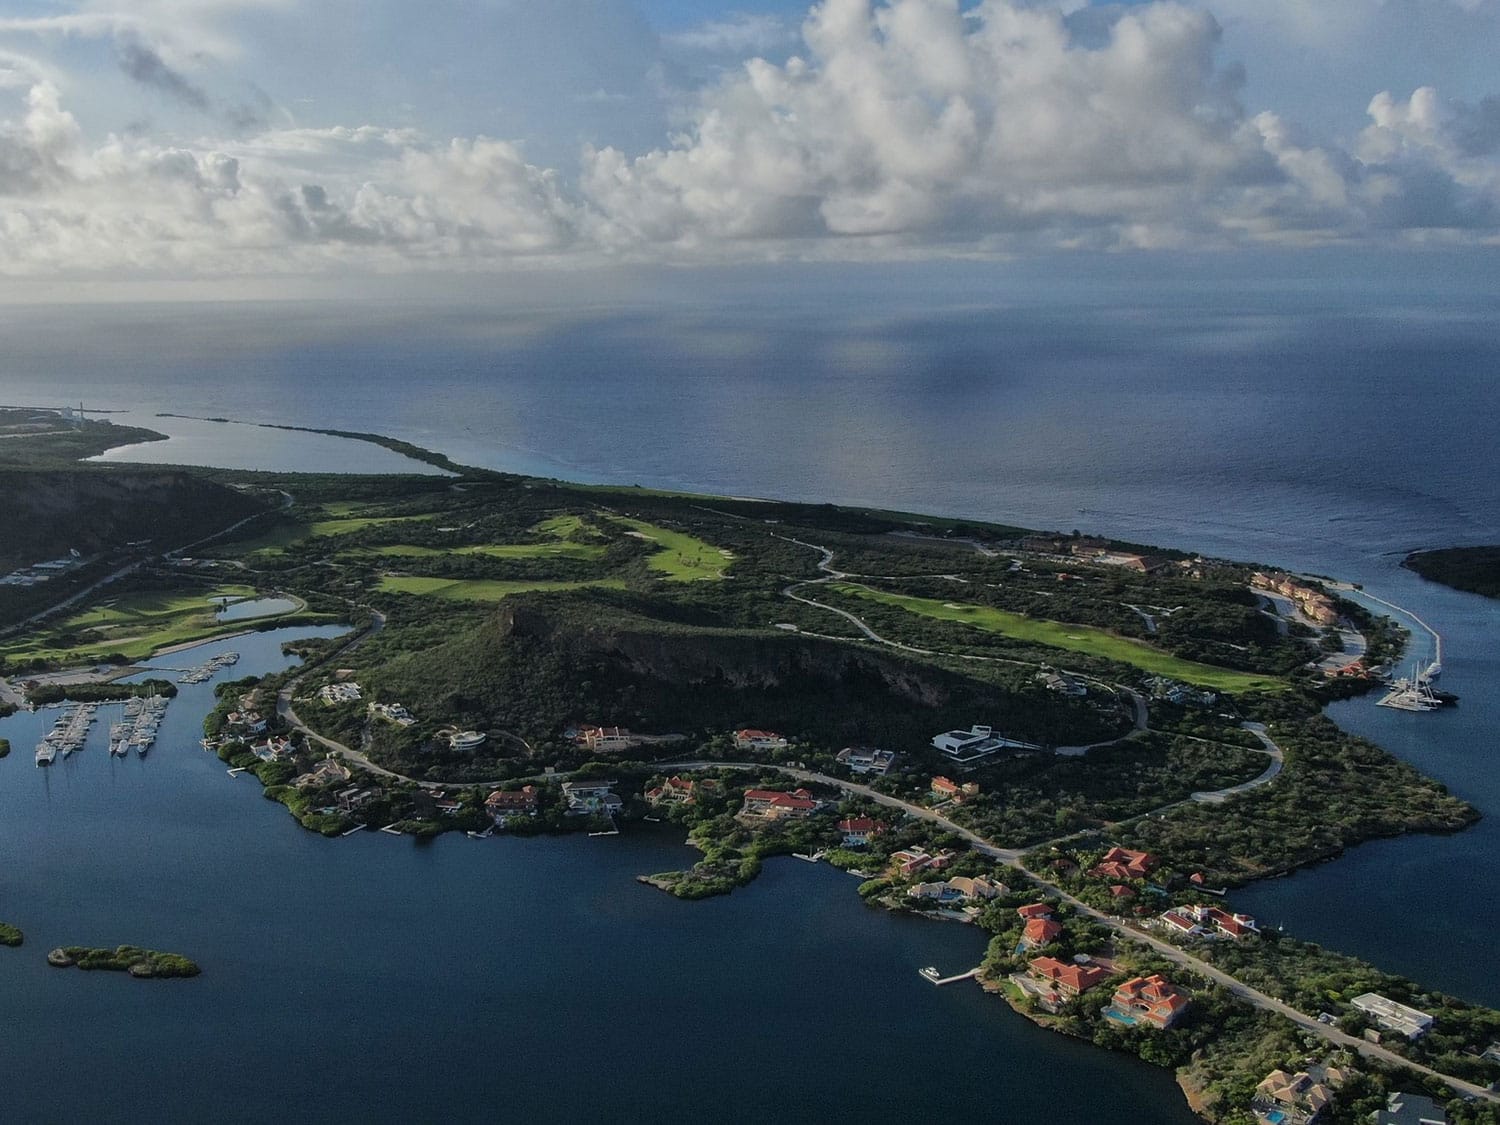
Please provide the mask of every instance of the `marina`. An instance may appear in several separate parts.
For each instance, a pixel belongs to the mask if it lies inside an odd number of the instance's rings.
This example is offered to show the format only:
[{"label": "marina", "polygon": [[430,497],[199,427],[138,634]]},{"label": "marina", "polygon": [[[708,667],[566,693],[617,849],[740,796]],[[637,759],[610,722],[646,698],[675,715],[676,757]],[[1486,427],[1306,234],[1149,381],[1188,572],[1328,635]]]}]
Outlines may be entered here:
[{"label": "marina", "polygon": [[155,742],[160,724],[167,708],[168,700],[160,695],[153,695],[146,698],[132,698],[125,706],[124,721],[111,725],[109,751],[112,756],[125,757],[133,748],[139,756],[144,756]]},{"label": "marina", "polygon": [[95,720],[98,704],[93,703],[65,707],[51,729],[36,747],[35,758],[37,766],[50,766],[59,754],[65,758],[83,748],[90,728]]},{"label": "marina", "polygon": [[205,682],[222,669],[236,664],[240,658],[238,652],[231,651],[215,655],[205,663],[184,672],[178,679],[177,683],[188,684],[197,684]]},{"label": "marina", "polygon": [[1430,712],[1457,703],[1458,697],[1450,692],[1436,690],[1432,685],[1433,667],[1441,667],[1434,661],[1425,671],[1416,666],[1409,678],[1404,677],[1392,681],[1390,690],[1377,702],[1378,706],[1418,713]]}]

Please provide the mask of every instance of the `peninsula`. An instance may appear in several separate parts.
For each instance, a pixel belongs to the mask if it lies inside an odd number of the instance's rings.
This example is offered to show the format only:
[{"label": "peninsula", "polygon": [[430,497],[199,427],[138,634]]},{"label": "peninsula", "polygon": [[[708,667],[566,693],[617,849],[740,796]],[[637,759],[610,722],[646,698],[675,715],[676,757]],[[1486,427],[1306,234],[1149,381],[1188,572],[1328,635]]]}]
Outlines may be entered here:
[{"label": "peninsula", "polygon": [[[347,633],[295,642],[302,664],[280,675],[220,680],[202,743],[310,829],[334,837],[370,828],[394,835],[621,832],[644,820],[679,824],[702,856],[685,870],[643,874],[649,885],[688,899],[729,892],[755,878],[767,858],[791,854],[851,871],[870,904],[979,927],[990,936],[984,963],[933,983],[973,979],[1043,1025],[1175,1069],[1196,1110],[1210,1121],[1364,1120],[1393,1096],[1420,1089],[1457,1122],[1500,1122],[1500,1015],[1278,932],[1233,908],[1234,887],[1330,858],[1373,837],[1461,830],[1479,814],[1419,771],[1329,722],[1322,705],[1376,688],[1404,653],[1405,631],[1317,577],[1106,538],[867,509],[579,485],[443,464],[448,476],[348,477],[75,464],[80,439],[33,438],[0,495],[47,493],[46,521],[3,548],[15,582],[0,586],[0,675],[12,704],[84,695],[163,647],[260,628],[345,622]],[[62,951],[110,967],[148,951]],[[266,607],[247,622],[207,608],[237,600]],[[129,514],[166,503],[175,515],[160,525]],[[101,501],[123,510],[108,527],[89,516]]]}]

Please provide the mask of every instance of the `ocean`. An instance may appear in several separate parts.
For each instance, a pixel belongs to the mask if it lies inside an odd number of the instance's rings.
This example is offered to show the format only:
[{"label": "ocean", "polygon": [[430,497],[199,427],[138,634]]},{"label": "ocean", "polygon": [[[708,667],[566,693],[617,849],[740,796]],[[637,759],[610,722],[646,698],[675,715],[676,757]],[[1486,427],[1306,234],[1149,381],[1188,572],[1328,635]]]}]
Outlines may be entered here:
[{"label": "ocean", "polygon": [[[129,411],[110,417],[180,435],[131,457],[379,472],[387,452],[283,431],[155,418],[157,411],[388,433],[488,467],[580,480],[862,504],[1090,532],[1337,575],[1420,614],[1445,636],[1444,685],[1463,696],[1456,710],[1414,717],[1355,700],[1332,709],[1335,719],[1437,776],[1488,815],[1468,833],[1371,843],[1330,864],[1247,890],[1234,900],[1266,921],[1480,1002],[1500,1004],[1491,961],[1500,914],[1498,604],[1435,586],[1398,567],[1411,548],[1500,541],[1500,349],[1495,302],[1435,283],[1413,292],[1256,283],[1164,292],[1114,279],[1064,290],[998,284],[957,292],[888,285],[849,292],[769,272],[756,283],[662,301],[622,294],[596,304],[127,306],[1,311],[0,401]],[[120,1118],[172,1089],[164,1120],[237,1119],[420,1119],[489,1104],[531,1119],[570,1117],[585,1096],[615,1112],[686,1121],[709,1101],[730,1119],[895,1120],[939,1103],[957,1120],[1188,1121],[1168,1076],[1041,1032],[972,989],[925,985],[916,967],[968,968],[983,946],[972,931],[867,912],[844,876],[788,860],[730,898],[686,905],[639,888],[632,875],[683,861],[675,838],[411,843],[365,835],[329,842],[308,835],[188,741],[192,703],[182,700],[182,742],[118,770],[89,751],[43,786],[24,752],[0,764],[0,916],[35,931],[35,943],[138,941],[195,954],[209,969],[198,982],[149,985],[51,972],[29,951],[0,950],[0,995],[12,999],[19,1119]],[[86,1051],[90,1082],[66,1077]]]}]

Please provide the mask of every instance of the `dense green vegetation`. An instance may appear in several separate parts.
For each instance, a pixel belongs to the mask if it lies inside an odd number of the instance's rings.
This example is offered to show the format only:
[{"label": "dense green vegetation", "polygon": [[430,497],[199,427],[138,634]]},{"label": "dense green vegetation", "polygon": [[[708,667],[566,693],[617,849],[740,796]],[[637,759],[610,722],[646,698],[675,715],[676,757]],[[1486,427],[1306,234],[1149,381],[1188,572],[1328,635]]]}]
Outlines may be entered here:
[{"label": "dense green vegetation", "polygon": [[20,947],[23,943],[25,937],[19,928],[11,924],[0,922],[0,945],[11,947]]},{"label": "dense green vegetation", "polygon": [[1500,597],[1500,545],[1475,547],[1441,549],[1413,553],[1404,560],[1403,565],[1430,580],[1461,590],[1493,598]]},{"label": "dense green vegetation", "polygon": [[10,754],[11,746],[9,740],[0,737],[0,760],[6,757]]},{"label": "dense green vegetation", "polygon": [[158,695],[168,698],[176,697],[178,690],[177,686],[169,680],[150,678],[136,683],[87,683],[47,684],[31,689],[28,693],[28,701],[37,706],[66,701],[85,703],[111,702],[136,697]]},{"label": "dense green vegetation", "polygon": [[76,946],[62,947],[49,956],[49,962],[59,967],[75,966],[86,971],[113,971],[128,972],[132,977],[149,978],[193,977],[201,973],[200,967],[193,961],[179,954],[162,952],[129,945],[121,945],[112,949]]}]

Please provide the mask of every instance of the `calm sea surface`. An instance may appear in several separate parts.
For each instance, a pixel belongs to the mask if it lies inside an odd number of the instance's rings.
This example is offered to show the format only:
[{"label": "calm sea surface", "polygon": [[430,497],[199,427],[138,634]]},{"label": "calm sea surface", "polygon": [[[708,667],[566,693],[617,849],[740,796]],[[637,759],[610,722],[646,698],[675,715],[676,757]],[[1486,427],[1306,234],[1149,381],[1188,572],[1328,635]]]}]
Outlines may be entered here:
[{"label": "calm sea surface", "polygon": [[[1336,574],[1419,613],[1444,635],[1444,684],[1464,697],[1453,712],[1414,717],[1351,701],[1333,715],[1444,781],[1490,816],[1466,834],[1371,843],[1326,866],[1247,891],[1237,901],[1268,921],[1474,999],[1500,1004],[1492,935],[1500,930],[1499,605],[1424,583],[1395,565],[1411,547],[1500,541],[1500,347],[1495,306],[1436,293],[1379,301],[1267,289],[1191,295],[1192,313],[1110,288],[1064,300],[1032,295],[958,301],[847,301],[829,315],[825,295],[766,290],[681,308],[460,312],[404,307],[111,308],[1,315],[0,401],[130,409],[119,419],[189,438],[191,427],[156,411],[391,433],[480,465],[577,479],[870,504],[1092,531]],[[983,950],[977,932],[866,911],[845,875],[787,860],[729,898],[687,905],[640,888],[631,877],[691,860],[675,836],[412,844],[365,833],[333,842],[310,836],[194,744],[209,686],[183,689],[160,744],[145,761],[110,762],[100,744],[49,773],[32,768],[33,716],[0,721],[17,751],[0,765],[0,916],[29,931],[25,950],[0,950],[0,994],[13,1014],[0,1117],[70,1119],[253,1120],[428,1119],[494,1105],[526,1119],[572,1119],[582,1089],[625,1117],[769,1119],[894,1120],[940,1104],[958,1120],[1188,1121],[1168,1076],[1043,1033],[968,987],[930,988],[916,967],[968,968]],[[200,980],[150,985],[48,970],[39,954],[55,943],[122,941],[183,950],[207,966]],[[183,460],[252,467],[293,456],[300,468],[375,469],[362,446],[302,444],[303,435],[215,423],[212,450]],[[276,633],[232,642],[246,657],[234,674],[281,665]],[[941,1094],[914,1076],[942,1074]]]}]

